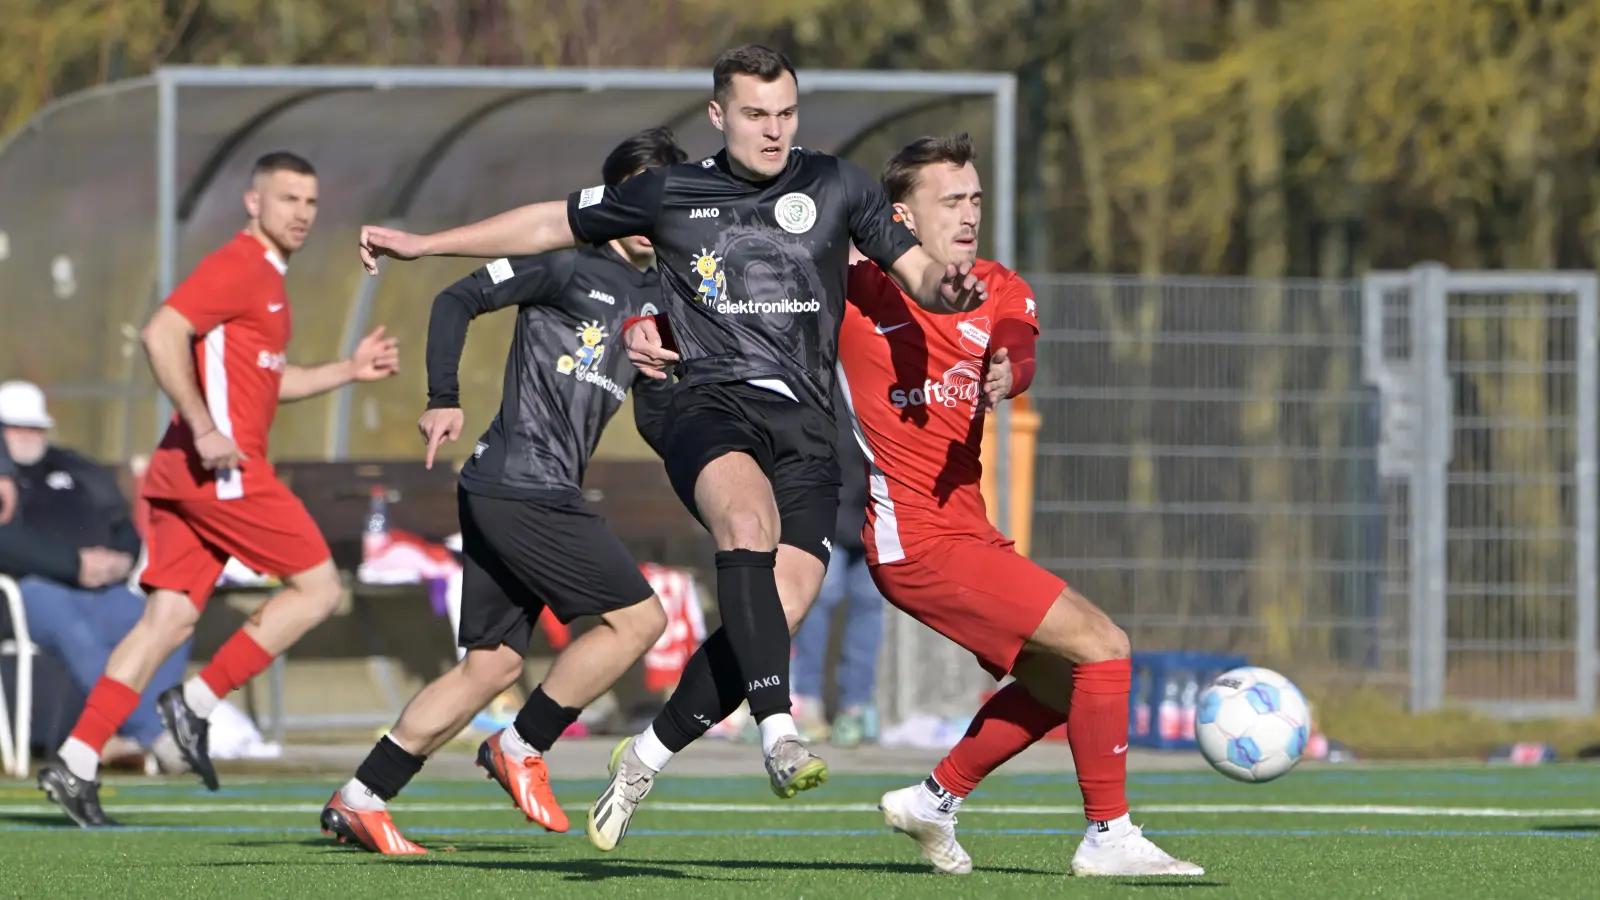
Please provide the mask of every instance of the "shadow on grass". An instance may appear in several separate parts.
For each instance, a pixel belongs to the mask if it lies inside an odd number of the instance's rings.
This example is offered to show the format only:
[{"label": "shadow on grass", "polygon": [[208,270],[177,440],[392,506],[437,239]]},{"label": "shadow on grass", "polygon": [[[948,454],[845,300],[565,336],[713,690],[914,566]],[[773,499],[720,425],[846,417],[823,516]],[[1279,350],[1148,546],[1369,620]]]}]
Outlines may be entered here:
[{"label": "shadow on grass", "polygon": [[[563,881],[596,882],[617,878],[658,878],[676,880],[695,880],[695,876],[673,869],[626,860],[590,859],[514,860],[486,860],[464,859],[454,854],[431,852],[424,856],[398,857],[388,863],[401,866],[442,867],[485,870],[533,872],[564,876]],[[316,867],[328,865],[321,861],[295,861],[275,860],[269,863],[240,861],[221,861],[203,864],[208,868],[255,867],[269,864],[276,868],[285,866]],[[348,852],[348,848],[331,848]],[[731,881],[752,879],[723,879]]]},{"label": "shadow on grass", "polygon": [[[551,847],[526,844],[453,841],[426,846],[427,855],[393,860],[402,864],[455,866],[480,869],[513,869],[567,874],[569,880],[594,881],[622,877],[696,878],[679,868],[715,869],[727,873],[773,871],[855,872],[894,875],[934,875],[926,863],[858,861],[740,859],[666,859],[648,864],[628,859],[574,859],[549,856]],[[326,838],[306,838],[290,842],[318,852],[319,856],[343,856],[353,860],[378,856],[348,845],[339,845]],[[982,873],[1064,878],[1063,872],[1019,867],[983,866],[977,870]],[[477,853],[541,857],[537,859],[487,860],[464,858],[460,855]],[[233,846],[245,848],[283,847],[283,840],[229,842]],[[221,866],[257,864],[240,862],[217,862]],[[753,880],[718,876],[718,880],[743,881]],[[324,863],[306,861],[298,865],[320,865]],[[1193,881],[1176,881],[1172,884],[1199,884]]]},{"label": "shadow on grass", "polygon": [[0,823],[31,826],[61,830],[80,830],[79,826],[64,815],[59,813],[21,813],[5,811],[0,807]]},{"label": "shadow on grass", "polygon": [[[777,860],[675,859],[673,864],[735,870],[772,870],[795,871],[809,870],[824,871],[854,871],[887,874],[936,874],[927,863],[826,861],[822,860]],[[1063,872],[1004,866],[981,866],[974,870],[982,873],[1063,877]]]},{"label": "shadow on grass", "polygon": [[1229,886],[1225,883],[1213,881],[1201,881],[1193,879],[1178,878],[1156,880],[1140,879],[1129,879],[1118,882],[1122,886],[1138,888],[1188,888],[1203,887],[1213,888]]},{"label": "shadow on grass", "polygon": [[1580,824],[1558,825],[1541,825],[1534,827],[1535,831],[1550,833],[1587,833],[1600,832],[1600,823],[1582,823]]},{"label": "shadow on grass", "polygon": [[[495,853],[525,855],[548,854],[552,845],[517,841],[509,838],[504,842],[491,842],[471,839],[465,840],[426,841],[420,844],[428,852],[425,857],[458,853]],[[255,840],[247,839],[228,842],[229,846],[254,849],[297,845],[311,850],[334,854],[343,854],[358,858],[380,856],[353,844],[341,843],[327,836],[293,838],[289,840],[275,839]]]}]

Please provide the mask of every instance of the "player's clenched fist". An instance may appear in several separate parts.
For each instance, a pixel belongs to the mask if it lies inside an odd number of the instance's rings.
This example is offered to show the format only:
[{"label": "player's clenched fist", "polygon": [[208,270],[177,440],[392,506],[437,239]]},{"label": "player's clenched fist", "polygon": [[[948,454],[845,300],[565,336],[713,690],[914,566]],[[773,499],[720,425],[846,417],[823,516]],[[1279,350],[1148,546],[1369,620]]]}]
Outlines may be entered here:
[{"label": "player's clenched fist", "polygon": [[423,238],[418,235],[381,226],[366,225],[361,228],[359,247],[362,262],[369,274],[377,274],[377,257],[387,256],[402,260],[412,260],[424,255]]},{"label": "player's clenched fist", "polygon": [[653,317],[646,317],[636,322],[626,330],[624,337],[629,359],[637,369],[647,376],[656,379],[666,379],[666,368],[680,359],[678,354],[664,347],[659,328]]},{"label": "player's clenched fist", "polygon": [[419,431],[427,446],[425,460],[426,468],[431,469],[437,449],[445,440],[454,441],[458,439],[464,427],[464,414],[460,408],[438,408],[428,410],[421,416],[418,422]]},{"label": "player's clenched fist", "polygon": [[195,439],[195,448],[204,469],[213,471],[236,469],[242,460],[248,459],[248,456],[239,450],[232,439],[218,430],[214,429]]}]

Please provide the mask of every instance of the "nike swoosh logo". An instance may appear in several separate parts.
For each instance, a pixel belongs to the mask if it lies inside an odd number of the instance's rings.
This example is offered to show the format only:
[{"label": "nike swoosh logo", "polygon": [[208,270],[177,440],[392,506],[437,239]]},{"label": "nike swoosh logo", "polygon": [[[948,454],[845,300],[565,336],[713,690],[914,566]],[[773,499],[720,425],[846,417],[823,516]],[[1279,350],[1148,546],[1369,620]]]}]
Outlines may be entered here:
[{"label": "nike swoosh logo", "polygon": [[880,324],[876,326],[876,334],[884,335],[910,324],[909,322],[904,322],[887,326]]},{"label": "nike swoosh logo", "polygon": [[284,304],[269,304],[267,308],[269,312],[277,312],[283,308]]},{"label": "nike swoosh logo", "polygon": [[1123,745],[1119,745],[1113,748],[1112,753],[1115,754],[1122,754],[1128,749],[1128,745],[1124,744]]}]

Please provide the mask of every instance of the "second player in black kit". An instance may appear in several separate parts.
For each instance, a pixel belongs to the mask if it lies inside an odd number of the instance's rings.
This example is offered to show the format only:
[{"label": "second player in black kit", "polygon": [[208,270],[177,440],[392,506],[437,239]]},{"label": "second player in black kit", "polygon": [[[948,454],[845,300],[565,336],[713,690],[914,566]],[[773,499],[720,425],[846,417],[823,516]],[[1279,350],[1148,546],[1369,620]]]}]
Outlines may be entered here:
[{"label": "second player in black kit", "polygon": [[[458,437],[461,425],[458,369],[471,320],[511,306],[517,309],[498,412],[460,473],[457,493],[463,564],[457,643],[468,651],[461,665],[425,688],[323,812],[324,831],[386,855],[424,852],[396,831],[384,807],[420,769],[424,759],[519,677],[536,620],[547,607],[563,624],[583,615],[603,618],[564,650],[510,727],[490,736],[478,749],[478,763],[503,786],[528,819],[560,832],[569,826],[551,789],[541,754],[656,641],[665,625],[665,615],[632,556],[580,494],[584,472],[607,424],[633,389],[636,425],[655,448],[669,388],[636,372],[621,347],[620,334],[627,318],[655,310],[661,293],[648,242],[632,238],[531,256],[496,259],[444,289],[433,302],[427,342],[428,408],[421,421],[430,464],[439,441]],[[666,129],[650,129],[623,143],[605,162],[607,183],[685,158]]]},{"label": "second player in black kit", "polygon": [[633,387],[636,424],[648,443],[655,444],[668,388],[637,373],[619,347],[622,322],[656,302],[660,292],[654,270],[639,271],[608,243],[535,256],[496,260],[444,290],[433,308],[428,341],[429,409],[460,407],[456,372],[470,319],[510,306],[519,307],[504,379],[501,408],[460,472],[458,498],[465,571],[459,644],[467,648],[504,642],[525,653],[540,606],[547,605],[562,623],[643,601],[654,594],[626,549],[579,493],[585,469],[606,425]]}]

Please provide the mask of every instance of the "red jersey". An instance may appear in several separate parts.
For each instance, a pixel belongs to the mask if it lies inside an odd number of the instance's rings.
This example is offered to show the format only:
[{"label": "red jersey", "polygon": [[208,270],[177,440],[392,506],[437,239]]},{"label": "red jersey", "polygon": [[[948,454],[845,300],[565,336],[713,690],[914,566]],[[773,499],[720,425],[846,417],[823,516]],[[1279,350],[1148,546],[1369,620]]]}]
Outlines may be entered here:
[{"label": "red jersey", "polygon": [[864,538],[869,564],[890,563],[907,558],[909,548],[925,539],[955,535],[993,536],[997,533],[987,517],[980,487],[983,413],[977,412],[989,335],[999,320],[1016,318],[1038,331],[1032,290],[1020,276],[995,262],[978,260],[972,272],[987,283],[989,299],[972,312],[950,315],[925,312],[871,261],[851,265],[846,308],[839,339],[840,378],[868,459],[870,500]]},{"label": "red jersey", "polygon": [[284,282],[285,263],[243,230],[232,241],[209,254],[164,302],[194,326],[193,361],[207,408],[219,431],[229,436],[248,458],[239,469],[219,477],[201,466],[190,427],[176,413],[152,459],[143,486],[145,497],[164,499],[235,499],[257,491],[276,476],[267,458],[267,437],[275,416],[292,323]]}]

